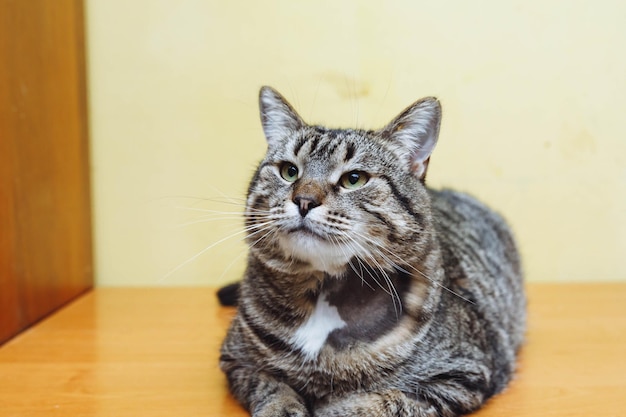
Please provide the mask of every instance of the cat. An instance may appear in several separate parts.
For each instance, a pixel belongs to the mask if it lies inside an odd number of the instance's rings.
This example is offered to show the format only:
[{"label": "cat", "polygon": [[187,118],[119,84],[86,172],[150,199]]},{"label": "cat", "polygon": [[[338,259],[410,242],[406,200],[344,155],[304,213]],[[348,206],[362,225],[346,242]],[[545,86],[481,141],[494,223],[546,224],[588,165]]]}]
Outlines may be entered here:
[{"label": "cat", "polygon": [[221,349],[220,364],[235,398],[255,417],[458,416],[477,410],[487,399],[504,389],[515,371],[516,357],[524,338],[526,304],[519,255],[510,229],[499,215],[468,195],[450,190],[427,189],[425,179],[430,157],[438,138],[441,116],[440,101],[430,97],[415,102],[381,130],[334,129],[306,124],[284,97],[270,87],[262,87],[259,99],[261,119],[268,148],[249,185],[245,213],[249,253],[244,280],[219,292],[223,302],[239,305]]}]

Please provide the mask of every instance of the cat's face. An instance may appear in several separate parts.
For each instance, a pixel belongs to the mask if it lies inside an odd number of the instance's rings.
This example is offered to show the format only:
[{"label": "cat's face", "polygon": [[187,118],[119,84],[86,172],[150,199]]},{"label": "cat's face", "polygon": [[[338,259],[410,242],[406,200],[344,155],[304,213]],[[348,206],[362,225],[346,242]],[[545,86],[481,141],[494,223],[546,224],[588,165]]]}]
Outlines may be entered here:
[{"label": "cat's face", "polygon": [[348,267],[359,268],[365,265],[377,269],[389,269],[406,261],[406,256],[413,255],[423,241],[430,215],[427,195],[423,183],[429,157],[436,140],[439,125],[440,109],[437,100],[425,99],[408,108],[396,119],[381,131],[344,130],[330,129],[305,124],[286,101],[274,90],[266,87],[261,90],[260,102],[263,125],[268,143],[268,151],[251,183],[247,202],[246,223],[249,228],[248,241],[252,250],[265,258],[273,258],[274,263],[287,263],[306,269],[340,276]]}]

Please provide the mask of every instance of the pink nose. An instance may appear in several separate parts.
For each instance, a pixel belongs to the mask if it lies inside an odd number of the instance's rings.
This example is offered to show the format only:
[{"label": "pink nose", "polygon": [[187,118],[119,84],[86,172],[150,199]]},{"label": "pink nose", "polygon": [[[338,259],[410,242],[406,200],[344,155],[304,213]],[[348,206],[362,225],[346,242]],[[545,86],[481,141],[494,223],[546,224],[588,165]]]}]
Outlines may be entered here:
[{"label": "pink nose", "polygon": [[316,200],[309,196],[294,196],[293,201],[298,207],[300,215],[304,218],[308,213],[308,212],[314,208],[319,206],[321,204]]}]

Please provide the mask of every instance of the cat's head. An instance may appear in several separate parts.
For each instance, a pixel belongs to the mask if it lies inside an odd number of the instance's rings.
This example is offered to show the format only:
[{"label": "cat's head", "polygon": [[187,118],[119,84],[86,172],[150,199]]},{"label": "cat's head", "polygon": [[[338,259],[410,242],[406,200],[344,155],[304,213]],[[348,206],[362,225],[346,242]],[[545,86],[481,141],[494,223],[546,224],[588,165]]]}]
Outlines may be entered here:
[{"label": "cat's head", "polygon": [[437,140],[441,116],[441,106],[435,98],[424,98],[409,106],[384,128],[376,131],[328,128],[308,125],[279,93],[269,87],[262,87],[259,100],[262,124],[268,146],[267,153],[250,184],[246,211],[247,239],[252,251],[274,265],[288,264],[294,268],[340,275],[349,268],[358,268],[364,265],[377,269],[389,269],[414,261],[427,246],[431,229],[430,205],[424,182],[430,156]]}]

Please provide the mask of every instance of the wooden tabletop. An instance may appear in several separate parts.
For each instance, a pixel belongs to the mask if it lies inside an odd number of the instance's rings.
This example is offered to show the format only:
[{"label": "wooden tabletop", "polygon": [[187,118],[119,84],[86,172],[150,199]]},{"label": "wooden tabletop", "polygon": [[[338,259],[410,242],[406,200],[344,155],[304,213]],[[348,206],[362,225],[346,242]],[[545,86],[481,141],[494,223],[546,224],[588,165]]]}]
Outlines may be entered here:
[{"label": "wooden tabletop", "polygon": [[[217,365],[219,347],[234,310],[217,306],[213,288],[143,288],[125,289],[101,288],[89,293],[0,348],[0,416],[61,416],[65,417],[90,416],[141,417],[148,416],[243,416],[247,415],[228,393],[224,377]],[[626,416],[626,284],[529,284],[529,329],[517,376],[506,392],[496,397],[474,416],[480,417],[563,416]]]}]

